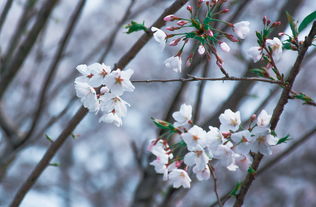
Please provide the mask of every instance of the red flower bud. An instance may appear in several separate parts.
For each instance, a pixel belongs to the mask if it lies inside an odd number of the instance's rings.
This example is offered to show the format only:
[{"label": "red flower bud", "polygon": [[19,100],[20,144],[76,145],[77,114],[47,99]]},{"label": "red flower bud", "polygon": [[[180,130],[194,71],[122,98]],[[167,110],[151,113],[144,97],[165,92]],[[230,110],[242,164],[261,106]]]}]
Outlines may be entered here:
[{"label": "red flower bud", "polygon": [[186,8],[191,14],[192,12],[192,6],[188,5]]}]

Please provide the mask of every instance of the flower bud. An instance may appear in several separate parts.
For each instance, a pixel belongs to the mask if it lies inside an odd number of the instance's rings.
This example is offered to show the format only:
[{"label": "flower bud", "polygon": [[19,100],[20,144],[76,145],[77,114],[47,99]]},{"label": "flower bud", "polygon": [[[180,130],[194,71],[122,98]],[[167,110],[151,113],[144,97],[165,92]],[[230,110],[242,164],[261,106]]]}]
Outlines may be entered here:
[{"label": "flower bud", "polygon": [[169,46],[176,46],[179,42],[181,39],[182,38],[177,38],[179,39],[176,39],[170,42]]},{"label": "flower bud", "polygon": [[231,136],[231,132],[223,132],[222,134],[224,138],[229,138]]},{"label": "flower bud", "polygon": [[166,27],[166,30],[171,31],[177,30],[181,28],[182,27]]},{"label": "flower bud", "polygon": [[250,118],[251,121],[255,121],[256,119],[256,114],[253,114]]},{"label": "flower bud", "polygon": [[212,31],[210,30],[208,30],[207,33],[208,36],[213,37],[214,35]]},{"label": "flower bud", "polygon": [[270,26],[272,27],[276,27],[280,25],[281,25],[281,21],[277,21],[275,22]]},{"label": "flower bud", "polygon": [[182,26],[183,26],[188,23],[188,21],[182,20],[181,20],[177,22],[177,25]]},{"label": "flower bud", "polygon": [[239,40],[234,36],[230,34],[225,34],[226,38],[233,42],[239,42]]},{"label": "flower bud", "polygon": [[219,12],[219,13],[223,14],[229,12],[231,10],[227,9],[223,9],[223,10]]},{"label": "flower bud", "polygon": [[286,34],[284,32],[280,32],[279,34],[278,32],[278,36],[282,36]]},{"label": "flower bud", "polygon": [[189,5],[185,8],[191,13],[192,13],[192,7],[193,6]]},{"label": "flower bud", "polygon": [[167,22],[170,21],[178,20],[181,18],[174,16],[176,15],[169,15],[163,18],[163,20]]}]

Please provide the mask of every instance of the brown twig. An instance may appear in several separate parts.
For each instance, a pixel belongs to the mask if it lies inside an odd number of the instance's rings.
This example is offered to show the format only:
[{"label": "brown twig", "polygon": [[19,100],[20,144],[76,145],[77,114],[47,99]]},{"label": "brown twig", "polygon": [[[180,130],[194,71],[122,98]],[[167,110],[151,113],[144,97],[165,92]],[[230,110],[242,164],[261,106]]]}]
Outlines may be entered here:
[{"label": "brown twig", "polygon": [[53,9],[59,0],[47,0],[39,11],[40,11],[38,16],[31,29],[29,33],[26,37],[24,41],[21,45],[17,50],[17,52],[13,59],[9,62],[7,68],[3,70],[7,71],[6,72],[0,80],[0,99],[1,99],[10,83],[11,83],[17,73],[20,69],[26,58],[30,52],[33,47],[36,40],[41,31],[44,27]]},{"label": "brown twig", "polygon": [[[284,106],[287,104],[290,92],[294,83],[295,79],[299,72],[301,67],[300,67],[303,60],[306,52],[311,44],[316,34],[316,22],[315,20],[309,34],[305,39],[303,45],[299,48],[299,52],[293,67],[292,68],[286,81],[288,84],[283,90],[280,98],[273,112],[271,120],[271,130],[275,129],[279,121],[281,115],[284,109]],[[241,207],[244,201],[246,195],[251,185],[255,178],[255,173],[248,173],[242,185],[239,193],[236,197],[236,200],[233,207]],[[251,167],[255,170],[257,170],[262,159],[263,155],[259,153],[256,154]]]},{"label": "brown twig", "polygon": [[215,169],[213,168],[211,164],[208,164],[210,171],[211,174],[214,182],[214,190],[217,200],[218,203],[220,207],[223,207],[223,203],[222,203],[220,198],[219,196],[217,184],[217,178],[215,173]]},{"label": "brown twig", "polygon": [[1,34],[1,30],[6,18],[9,11],[12,5],[13,1],[14,0],[7,0],[5,5],[2,11],[1,10],[0,21],[0,32]]},{"label": "brown twig", "polygon": [[284,82],[277,80],[273,80],[260,78],[252,77],[246,77],[242,78],[238,77],[228,77],[216,78],[202,77],[190,76],[190,78],[186,78],[170,79],[163,79],[143,80],[134,80],[131,82],[136,83],[152,83],[157,82],[161,83],[170,82],[179,82],[198,81],[257,81],[270,83],[284,86],[285,84]]},{"label": "brown twig", "polygon": [[45,105],[45,99],[48,89],[54,78],[59,64],[65,49],[68,43],[76,25],[79,19],[83,9],[86,2],[86,0],[82,0],[80,1],[79,1],[74,11],[74,12],[70,18],[70,21],[61,40],[61,42],[54,56],[45,79],[43,87],[41,89],[39,99],[36,106],[36,111],[35,111],[33,120],[30,128],[23,139],[22,139],[16,147],[20,146],[21,145],[27,141],[31,136],[36,127],[39,120],[41,116],[41,113]]}]

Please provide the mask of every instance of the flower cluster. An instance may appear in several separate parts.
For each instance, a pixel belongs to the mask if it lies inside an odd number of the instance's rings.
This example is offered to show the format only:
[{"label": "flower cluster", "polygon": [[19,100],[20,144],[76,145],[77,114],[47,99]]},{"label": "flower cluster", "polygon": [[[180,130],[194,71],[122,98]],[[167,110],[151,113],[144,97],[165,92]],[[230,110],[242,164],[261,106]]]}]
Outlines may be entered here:
[{"label": "flower cluster", "polygon": [[134,71],[130,69],[123,71],[119,69],[112,71],[111,70],[110,66],[106,66],[105,64],[95,63],[88,66],[86,65],[79,65],[75,68],[81,73],[81,76],[77,77],[74,83],[77,97],[79,97],[84,107],[88,109],[91,113],[92,112],[98,113],[98,111],[104,112],[102,116],[99,120],[99,122],[113,123],[118,127],[122,125],[122,117],[126,115],[127,111],[127,106],[131,106],[120,97],[126,91],[132,92],[135,88],[129,80]]},{"label": "flower cluster", "polygon": [[[176,55],[165,60],[165,66],[177,72],[181,72],[182,58],[183,49],[190,39],[193,40],[197,40],[199,44],[194,52],[187,57],[186,63],[188,66],[191,64],[193,55],[196,51],[201,55],[206,54],[209,58],[212,53],[216,57],[217,63],[221,68],[223,61],[216,49],[217,44],[224,52],[229,52],[230,48],[223,38],[232,42],[237,42],[241,39],[245,39],[250,30],[249,27],[250,23],[247,21],[242,21],[235,24],[219,19],[221,13],[222,14],[230,11],[227,9],[222,9],[225,1],[199,1],[197,10],[205,11],[201,9],[202,5],[206,5],[206,15],[199,15],[205,17],[204,19],[200,19],[198,12],[193,12],[192,6],[188,5],[187,10],[190,14],[190,18],[184,18],[173,15],[168,15],[163,19],[167,22],[175,22],[176,26],[172,26],[166,27],[166,30],[171,31],[176,31],[176,33],[171,34],[167,34],[163,31],[154,27],[151,28],[155,40],[164,46],[166,44],[166,40],[174,38],[169,44],[171,46],[176,46],[182,42],[183,44],[181,48]],[[236,36],[216,28],[214,23],[221,23],[231,27]],[[188,28],[194,29],[188,32]]]},{"label": "flower cluster", "polygon": [[[174,124],[169,123],[158,119],[154,119],[154,123],[160,128],[169,130],[166,133],[156,139],[151,140],[148,150],[156,156],[156,159],[150,163],[155,169],[157,173],[163,174],[164,180],[169,180],[175,188],[182,186],[189,189],[191,180],[188,173],[190,168],[199,180],[206,180],[210,178],[210,172],[212,165],[218,165],[226,167],[229,171],[235,171],[238,169],[245,172],[249,169],[252,159],[249,152],[256,153],[260,153],[264,155],[271,155],[271,146],[278,144],[279,140],[270,129],[270,122],[271,116],[264,109],[258,116],[254,115],[250,118],[250,123],[247,129],[241,127],[240,111],[234,112],[228,109],[219,116],[220,124],[219,128],[209,126],[208,132],[198,126],[193,124],[191,120],[192,114],[192,107],[183,103],[179,111],[172,113],[175,120]],[[170,145],[167,143],[175,143]]]}]

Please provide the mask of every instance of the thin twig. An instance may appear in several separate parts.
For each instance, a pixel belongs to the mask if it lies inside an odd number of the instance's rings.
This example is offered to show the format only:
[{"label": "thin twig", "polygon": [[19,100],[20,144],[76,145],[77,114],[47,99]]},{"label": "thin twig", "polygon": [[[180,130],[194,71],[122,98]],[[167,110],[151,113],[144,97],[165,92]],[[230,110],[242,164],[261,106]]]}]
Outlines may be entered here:
[{"label": "thin twig", "polygon": [[217,200],[220,207],[223,207],[223,205],[219,196],[217,184],[217,178],[215,173],[215,169],[213,168],[211,164],[208,164],[210,171],[211,174],[214,182],[214,191],[216,195]]},{"label": "thin twig", "polygon": [[273,80],[260,78],[254,77],[243,77],[245,78],[239,77],[227,77],[215,78],[205,77],[201,77],[191,76],[190,74],[190,78],[186,78],[170,79],[161,79],[143,80],[134,80],[131,82],[136,83],[152,83],[157,82],[161,83],[170,82],[179,82],[198,81],[255,81],[266,82],[270,83],[284,86],[285,84],[284,82],[277,80]]},{"label": "thin twig", "polygon": [[0,34],[2,29],[2,28],[8,13],[12,5],[13,1],[14,0],[7,0],[7,1],[2,11],[1,10],[0,21]]}]

